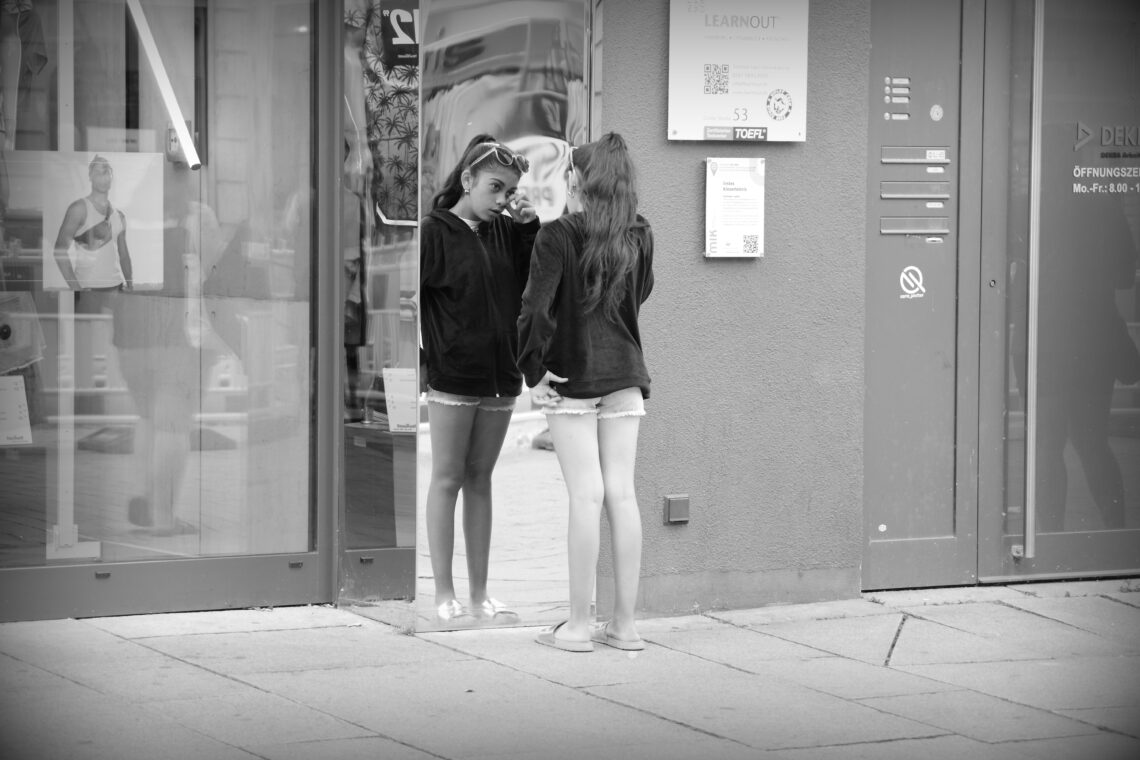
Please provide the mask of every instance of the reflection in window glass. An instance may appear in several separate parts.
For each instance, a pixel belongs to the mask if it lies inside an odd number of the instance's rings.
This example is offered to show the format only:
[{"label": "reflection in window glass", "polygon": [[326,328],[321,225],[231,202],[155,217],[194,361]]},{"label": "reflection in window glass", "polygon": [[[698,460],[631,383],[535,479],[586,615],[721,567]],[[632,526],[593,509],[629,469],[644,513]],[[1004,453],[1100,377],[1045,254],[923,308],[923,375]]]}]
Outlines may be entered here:
[{"label": "reflection in window glass", "polygon": [[415,509],[418,346],[415,297],[418,284],[418,198],[419,54],[410,34],[415,28],[414,3],[382,3],[377,0],[349,0],[345,5],[344,94],[345,154],[342,197],[344,216],[341,229],[346,297],[344,305],[345,546],[350,549],[407,547],[415,545]]},{"label": "reflection in window glass", "polygon": [[[313,547],[310,488],[310,303],[312,133],[308,92],[312,73],[311,2],[74,1],[0,4],[0,67],[16,66],[19,77],[0,76],[5,138],[0,196],[3,222],[0,256],[0,566],[32,566],[71,560],[106,561],[307,551]],[[74,38],[60,39],[60,29],[74,29]]]},{"label": "reflection in window glass", "polygon": [[[1133,76],[1136,47],[1134,33],[1140,14],[1133,3],[1099,0],[1076,9],[1063,3],[1040,3],[1043,55],[1039,69],[1032,69],[1032,4],[1018,4],[1016,60],[1021,82],[1040,81],[1041,102],[1033,104],[1026,87],[1014,95],[1013,176],[1010,263],[1013,274],[1009,305],[1010,357],[1017,395],[1011,395],[1009,441],[1010,484],[1027,479],[1033,488],[1027,497],[1035,511],[1037,532],[1046,534],[1135,529],[1140,495],[1136,418],[1140,364],[1137,271],[1140,261],[1140,186],[1123,178],[1135,173],[1138,155],[1128,150],[1121,126],[1140,123],[1140,104]],[[1034,202],[1029,187],[1038,189],[1039,226],[1036,251],[1027,251],[1025,232],[1031,223],[1025,214]],[[1040,145],[1039,160],[1029,150],[1031,108],[1035,106],[1041,117],[1032,126]],[[1019,430],[1012,425],[1020,418],[1026,422]]]}]

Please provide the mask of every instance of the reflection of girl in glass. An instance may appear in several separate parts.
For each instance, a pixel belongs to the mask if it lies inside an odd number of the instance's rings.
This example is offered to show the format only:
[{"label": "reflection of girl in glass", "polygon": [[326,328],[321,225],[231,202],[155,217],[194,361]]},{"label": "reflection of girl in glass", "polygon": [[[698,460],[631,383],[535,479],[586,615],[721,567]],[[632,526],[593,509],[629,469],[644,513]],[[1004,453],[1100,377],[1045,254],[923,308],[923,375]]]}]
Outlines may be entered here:
[{"label": "reflection of girl in glass", "polygon": [[[532,399],[544,409],[569,496],[568,546],[570,619],[538,634],[537,642],[570,652],[592,651],[595,642],[626,650],[645,648],[635,626],[634,612],[640,573],[642,530],[633,479],[640,420],[650,382],[641,347],[638,315],[653,286],[653,239],[649,225],[637,212],[633,168],[624,139],[612,133],[572,151],[569,172],[570,213],[545,226],[537,237],[519,322],[521,367],[532,390]],[[599,547],[599,520],[604,506],[611,527],[615,581],[614,608],[610,622],[591,628],[591,605]]]},{"label": "reflection of girl in glass", "polygon": [[126,240],[126,221],[123,212],[112,207],[109,196],[114,173],[106,158],[96,155],[89,164],[90,194],[71,203],[66,212],[55,242],[55,256],[69,289],[78,290],[111,291],[133,287],[131,262]]},{"label": "reflection of girl in glass", "polygon": [[[427,499],[427,528],[439,621],[460,623],[475,617],[496,622],[515,622],[518,616],[486,593],[492,518],[491,479],[522,384],[517,359],[517,323],[522,291],[526,285],[532,241],[540,228],[533,205],[516,195],[520,175],[529,168],[527,159],[486,135],[476,136],[432,202],[432,210],[420,225],[422,335],[432,450],[432,470]],[[455,510],[459,492],[463,492],[463,522],[469,578],[470,610],[457,601],[452,576]]]}]

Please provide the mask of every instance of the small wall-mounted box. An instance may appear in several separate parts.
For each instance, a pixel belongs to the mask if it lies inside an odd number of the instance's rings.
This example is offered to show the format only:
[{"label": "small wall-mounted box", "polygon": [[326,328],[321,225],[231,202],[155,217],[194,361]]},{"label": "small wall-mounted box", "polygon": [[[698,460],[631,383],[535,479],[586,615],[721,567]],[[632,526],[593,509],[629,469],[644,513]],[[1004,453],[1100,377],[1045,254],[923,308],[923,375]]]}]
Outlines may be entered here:
[{"label": "small wall-mounted box", "polygon": [[690,501],[689,497],[686,493],[685,495],[668,495],[665,497],[664,518],[666,524],[686,523],[689,521],[690,511]]}]

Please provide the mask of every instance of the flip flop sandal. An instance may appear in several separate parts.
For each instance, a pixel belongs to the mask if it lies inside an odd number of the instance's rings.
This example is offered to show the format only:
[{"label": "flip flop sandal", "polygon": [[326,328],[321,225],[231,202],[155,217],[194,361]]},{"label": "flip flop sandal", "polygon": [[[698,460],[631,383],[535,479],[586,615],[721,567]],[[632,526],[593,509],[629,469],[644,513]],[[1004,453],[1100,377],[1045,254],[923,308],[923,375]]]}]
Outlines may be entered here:
[{"label": "flip flop sandal", "polygon": [[575,641],[560,639],[556,637],[556,631],[564,625],[568,621],[563,621],[540,633],[536,637],[536,642],[542,645],[569,652],[580,652],[582,653],[594,651],[594,645],[592,641]]},{"label": "flip flop sandal", "polygon": [[479,604],[472,604],[471,611],[474,616],[479,619],[491,620],[493,622],[518,622],[521,618],[516,612],[510,609],[500,601],[492,598],[488,598]]},{"label": "flip flop sandal", "polygon": [[608,623],[596,626],[593,630],[591,636],[592,641],[614,648],[625,651],[640,651],[645,649],[645,642],[640,638],[635,640],[621,639],[608,633]]},{"label": "flip flop sandal", "polygon": [[442,623],[463,622],[471,619],[471,615],[463,605],[457,600],[453,599],[442,604],[437,609],[437,620]]}]

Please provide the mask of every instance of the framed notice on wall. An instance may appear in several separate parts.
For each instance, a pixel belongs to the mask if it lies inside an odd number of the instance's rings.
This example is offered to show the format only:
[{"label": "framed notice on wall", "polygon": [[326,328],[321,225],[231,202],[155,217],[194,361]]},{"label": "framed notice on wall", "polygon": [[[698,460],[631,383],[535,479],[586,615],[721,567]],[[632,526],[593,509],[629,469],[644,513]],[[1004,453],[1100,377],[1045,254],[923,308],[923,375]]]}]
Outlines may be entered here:
[{"label": "framed notice on wall", "polygon": [[706,158],[706,215],[705,256],[709,258],[744,257],[758,258],[764,256],[764,215],[765,159],[756,157],[750,158]]},{"label": "framed notice on wall", "polygon": [[677,140],[766,142],[771,141],[792,142],[805,141],[807,84],[808,0],[670,0],[668,139]]}]

